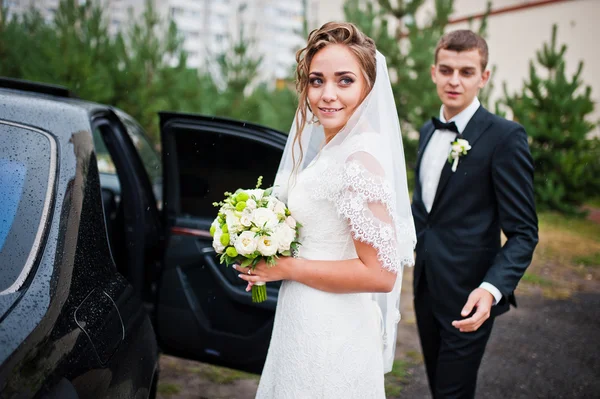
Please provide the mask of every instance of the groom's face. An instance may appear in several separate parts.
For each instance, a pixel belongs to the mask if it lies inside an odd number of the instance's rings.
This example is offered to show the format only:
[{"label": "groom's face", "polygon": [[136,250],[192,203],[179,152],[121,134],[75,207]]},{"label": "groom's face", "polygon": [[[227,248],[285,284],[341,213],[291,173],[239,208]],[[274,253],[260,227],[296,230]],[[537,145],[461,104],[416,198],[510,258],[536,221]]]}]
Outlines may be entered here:
[{"label": "groom's face", "polygon": [[431,67],[432,80],[436,85],[438,95],[444,105],[444,111],[446,119],[449,119],[456,115],[469,106],[477,95],[480,89],[484,87],[488,80],[490,74],[489,70],[483,71],[481,64],[481,57],[477,49],[459,52],[444,49],[440,49],[437,58],[437,63]]}]

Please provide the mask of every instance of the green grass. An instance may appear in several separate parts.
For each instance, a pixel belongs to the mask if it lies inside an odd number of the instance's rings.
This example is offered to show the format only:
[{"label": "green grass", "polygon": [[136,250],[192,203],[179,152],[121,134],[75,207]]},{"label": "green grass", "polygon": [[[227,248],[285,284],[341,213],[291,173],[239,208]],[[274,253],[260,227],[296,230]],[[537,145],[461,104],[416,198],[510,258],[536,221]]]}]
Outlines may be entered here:
[{"label": "green grass", "polygon": [[554,286],[554,282],[552,281],[537,275],[530,272],[526,272],[522,278],[522,281],[525,282],[535,285],[543,287],[552,287]]},{"label": "green grass", "polygon": [[423,357],[420,352],[412,350],[411,351],[407,351],[406,354],[407,358],[414,364],[419,364],[423,362]]},{"label": "green grass", "polygon": [[159,381],[157,389],[158,393],[165,395],[171,395],[178,394],[181,390],[179,386],[175,384],[171,383],[160,383]]},{"label": "green grass", "polygon": [[592,239],[596,241],[600,242],[600,224],[578,217],[570,217],[554,212],[542,212],[538,215],[539,219],[540,230],[560,230],[566,233],[572,233],[579,236]]},{"label": "green grass", "polygon": [[600,208],[600,197],[597,197],[597,198],[587,201],[586,204],[588,206],[596,208]]},{"label": "green grass", "polygon": [[581,265],[591,267],[600,267],[600,252],[597,252],[590,255],[586,255],[577,257],[573,260],[575,261],[577,265]]},{"label": "green grass", "polygon": [[258,375],[243,372],[226,368],[203,364],[202,366],[189,368],[187,369],[188,371],[202,376],[212,382],[219,384],[229,384],[238,380],[251,379],[259,379]]},{"label": "green grass", "polygon": [[385,375],[385,388],[387,397],[397,397],[401,394],[403,386],[407,382],[408,378],[408,369],[412,364],[404,360],[394,360],[393,368],[391,372]]}]

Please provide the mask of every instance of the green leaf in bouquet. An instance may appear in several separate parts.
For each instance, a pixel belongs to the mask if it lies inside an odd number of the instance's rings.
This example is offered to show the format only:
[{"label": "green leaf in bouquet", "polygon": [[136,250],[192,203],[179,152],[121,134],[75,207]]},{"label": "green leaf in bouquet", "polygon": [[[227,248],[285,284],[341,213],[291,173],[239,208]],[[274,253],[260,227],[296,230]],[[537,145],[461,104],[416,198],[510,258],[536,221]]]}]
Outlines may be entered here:
[{"label": "green leaf in bouquet", "polygon": [[264,192],[264,196],[269,196],[271,195],[273,191],[273,187],[271,187],[267,188]]},{"label": "green leaf in bouquet", "polygon": [[241,262],[241,266],[243,267],[247,267],[248,266],[252,263],[252,259],[250,259],[246,258],[245,260]]},{"label": "green leaf in bouquet", "polygon": [[265,258],[267,265],[267,266],[271,267],[276,265],[276,257],[274,256],[269,256]]},{"label": "green leaf in bouquet", "polygon": [[286,251],[281,252],[281,255],[288,257],[290,257],[292,255],[290,250],[286,250]]}]

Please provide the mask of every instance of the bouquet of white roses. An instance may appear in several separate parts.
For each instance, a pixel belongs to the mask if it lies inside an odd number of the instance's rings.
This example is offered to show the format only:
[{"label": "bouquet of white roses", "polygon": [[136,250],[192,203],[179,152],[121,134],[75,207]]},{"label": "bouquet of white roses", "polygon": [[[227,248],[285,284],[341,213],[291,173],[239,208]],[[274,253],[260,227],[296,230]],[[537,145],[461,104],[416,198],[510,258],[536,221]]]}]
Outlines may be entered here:
[{"label": "bouquet of white roses", "polygon": [[[213,238],[213,247],[217,253],[221,254],[220,263],[228,266],[236,263],[244,267],[254,268],[259,261],[264,259],[269,266],[274,266],[279,255],[284,256],[292,256],[292,252],[297,250],[300,243],[297,241],[298,231],[301,226],[290,214],[289,210],[283,202],[272,196],[272,188],[260,189],[262,177],[259,177],[257,187],[253,189],[239,189],[232,193],[226,192],[224,201],[212,204],[220,208],[217,216],[213,222],[210,231]],[[252,296],[253,302],[263,302],[267,298],[265,282],[259,282],[252,285]]]}]

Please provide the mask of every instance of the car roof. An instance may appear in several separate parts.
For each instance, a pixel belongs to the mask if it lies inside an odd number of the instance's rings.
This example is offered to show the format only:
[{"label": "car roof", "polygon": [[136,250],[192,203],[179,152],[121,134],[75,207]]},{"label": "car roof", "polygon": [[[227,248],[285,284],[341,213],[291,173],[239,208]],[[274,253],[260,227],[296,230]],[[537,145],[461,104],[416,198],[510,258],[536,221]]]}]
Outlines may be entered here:
[{"label": "car roof", "polygon": [[11,122],[40,128],[49,132],[61,139],[69,140],[73,132],[84,130],[90,131],[90,115],[94,112],[113,109],[108,106],[79,99],[64,87],[8,78],[0,78],[0,119]]},{"label": "car roof", "polygon": [[[0,119],[40,128],[54,134],[61,140],[69,140],[74,132],[84,130],[91,131],[90,120],[91,115],[104,111],[113,111],[122,118],[128,118],[138,123],[125,112],[113,106],[82,100],[66,87],[56,85],[4,77],[0,76]],[[268,127],[244,121],[214,116],[163,111],[159,113],[162,124],[170,118],[185,117],[227,126],[240,126],[262,131],[268,131],[283,137],[288,136],[284,133]]]}]

